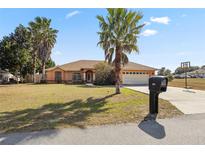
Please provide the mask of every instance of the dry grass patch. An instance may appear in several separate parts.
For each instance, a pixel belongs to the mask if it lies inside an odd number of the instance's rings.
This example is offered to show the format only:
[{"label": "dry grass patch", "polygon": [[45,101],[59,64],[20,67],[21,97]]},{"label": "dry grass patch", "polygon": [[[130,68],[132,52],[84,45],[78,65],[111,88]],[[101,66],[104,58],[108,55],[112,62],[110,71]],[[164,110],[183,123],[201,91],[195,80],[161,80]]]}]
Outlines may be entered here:
[{"label": "dry grass patch", "polygon": [[[61,84],[29,85],[23,84],[25,85],[0,86],[0,132],[11,132],[30,131],[74,126],[77,127],[84,128],[89,125],[96,125],[132,122],[141,122],[148,112],[148,95],[124,88],[122,88],[122,94],[114,95],[115,87],[89,87],[81,85],[65,85]],[[183,114],[168,102],[160,99],[160,103],[159,118],[167,118]]]},{"label": "dry grass patch", "polygon": [[[188,86],[191,86],[192,89],[203,90],[205,90],[205,79],[201,78],[189,78],[187,79],[188,81]],[[185,86],[185,79],[174,79],[173,81],[169,82],[169,86],[178,87],[184,88]]]}]

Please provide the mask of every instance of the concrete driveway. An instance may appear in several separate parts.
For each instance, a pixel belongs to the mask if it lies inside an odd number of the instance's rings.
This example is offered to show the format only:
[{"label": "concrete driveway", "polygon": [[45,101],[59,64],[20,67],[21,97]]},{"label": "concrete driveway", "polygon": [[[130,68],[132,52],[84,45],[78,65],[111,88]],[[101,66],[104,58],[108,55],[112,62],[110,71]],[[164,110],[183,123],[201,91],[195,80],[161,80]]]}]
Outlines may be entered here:
[{"label": "concrete driveway", "polygon": [[[205,113],[205,91],[197,90],[189,90],[181,88],[173,87],[168,87],[167,92],[161,93],[159,97],[163,99],[167,100],[175,106],[185,114],[192,114],[201,113]],[[148,86],[126,86],[127,88],[141,92],[148,94],[149,93]]]}]

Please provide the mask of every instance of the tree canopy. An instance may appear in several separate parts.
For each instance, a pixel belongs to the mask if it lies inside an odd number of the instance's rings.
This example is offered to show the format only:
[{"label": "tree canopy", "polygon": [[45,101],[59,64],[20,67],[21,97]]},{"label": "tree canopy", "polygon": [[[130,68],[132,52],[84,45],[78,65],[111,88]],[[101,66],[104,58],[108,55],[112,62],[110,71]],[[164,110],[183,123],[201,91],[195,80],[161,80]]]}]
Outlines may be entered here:
[{"label": "tree canopy", "polygon": [[28,39],[28,33],[27,29],[23,25],[19,25],[15,30],[13,34],[12,32],[9,36],[4,36],[0,43],[0,68],[3,69],[9,69],[10,72],[14,74],[18,74],[19,73],[25,75],[25,68],[29,63],[29,62],[31,59],[29,51],[29,44],[30,46]]},{"label": "tree canopy", "polygon": [[[0,42],[0,68],[3,70],[7,69],[12,73],[15,75],[20,75],[23,77],[27,74],[31,74],[33,69],[33,52],[36,47],[32,41],[33,41],[33,34],[35,33],[31,33],[31,29],[20,24],[20,25],[15,28],[14,32],[10,33],[8,36],[4,36]],[[51,48],[49,48],[49,53],[46,57],[45,66],[45,68],[56,66],[54,60],[53,62],[50,56],[51,52]],[[42,72],[41,61],[41,57],[37,55],[36,59],[36,63],[35,67],[37,71]],[[38,33],[39,29],[34,32]],[[51,22],[50,19],[49,22]]]}]

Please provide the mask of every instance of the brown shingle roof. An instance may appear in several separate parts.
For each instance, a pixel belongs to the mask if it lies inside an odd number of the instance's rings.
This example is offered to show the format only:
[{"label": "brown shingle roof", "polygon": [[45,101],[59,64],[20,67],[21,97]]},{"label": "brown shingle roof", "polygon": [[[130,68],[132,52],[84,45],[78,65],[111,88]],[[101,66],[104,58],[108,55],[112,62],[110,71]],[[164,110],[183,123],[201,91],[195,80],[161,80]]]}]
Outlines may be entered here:
[{"label": "brown shingle roof", "polygon": [[128,62],[128,64],[126,64],[123,68],[123,70],[158,70],[155,68],[144,65],[132,62]]},{"label": "brown shingle roof", "polygon": [[[78,71],[84,68],[85,69],[94,69],[94,66],[99,63],[104,61],[96,60],[80,60],[76,61],[69,63],[59,66],[56,66],[52,68],[46,69],[46,71],[52,70],[56,68],[60,68],[66,71]],[[154,68],[140,64],[134,63],[135,62],[130,62],[124,66],[123,69],[124,70],[156,70],[156,68]]]}]

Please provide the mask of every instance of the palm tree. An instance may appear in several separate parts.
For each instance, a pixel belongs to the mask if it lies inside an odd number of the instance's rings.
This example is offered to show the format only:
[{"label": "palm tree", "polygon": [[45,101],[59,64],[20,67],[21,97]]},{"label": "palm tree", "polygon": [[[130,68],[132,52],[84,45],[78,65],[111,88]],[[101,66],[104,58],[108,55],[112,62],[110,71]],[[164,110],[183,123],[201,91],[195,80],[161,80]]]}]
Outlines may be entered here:
[{"label": "palm tree", "polygon": [[33,79],[33,83],[35,83],[35,77],[36,69],[37,55],[38,51],[39,39],[40,36],[38,36],[38,31],[39,31],[36,23],[34,22],[30,22],[29,25],[28,30],[29,30],[31,45],[31,49],[32,61],[32,65]]},{"label": "palm tree", "polygon": [[[51,25],[51,19],[48,19],[44,17],[36,17],[34,22],[31,22],[29,23],[31,31],[33,32],[33,43],[34,53],[35,57],[37,55],[41,62],[42,72],[42,80],[45,81],[45,68],[46,62],[50,59],[51,51],[54,46],[55,45],[58,31],[57,30],[50,27]],[[35,62],[35,59],[34,60]]]},{"label": "palm tree", "polygon": [[[137,45],[137,41],[138,35],[144,24],[139,25],[139,21],[143,17],[141,13],[133,11],[129,11],[126,9],[119,8],[117,9],[107,9],[108,14],[105,18],[102,16],[97,16],[98,21],[100,26],[99,39],[98,45],[104,50],[105,56],[105,60],[109,63],[113,63],[115,67],[116,90],[116,94],[120,94],[120,81],[121,65],[128,63],[128,60],[127,53],[129,54],[132,52],[139,52]],[[115,56],[113,60],[113,55]]]}]

